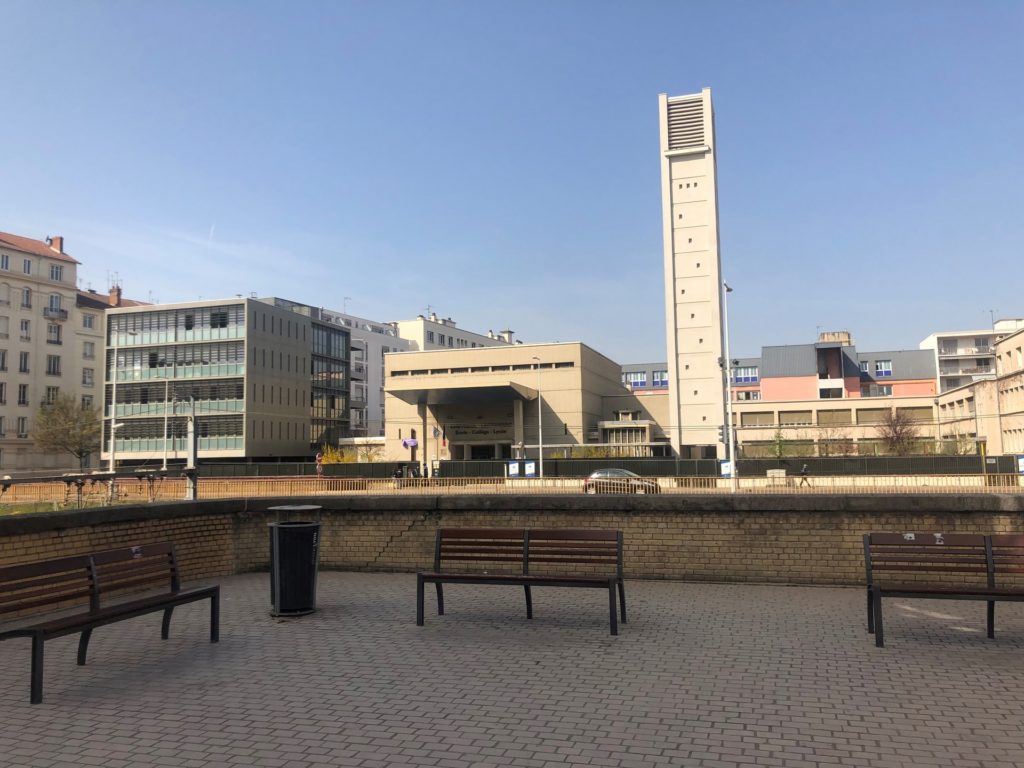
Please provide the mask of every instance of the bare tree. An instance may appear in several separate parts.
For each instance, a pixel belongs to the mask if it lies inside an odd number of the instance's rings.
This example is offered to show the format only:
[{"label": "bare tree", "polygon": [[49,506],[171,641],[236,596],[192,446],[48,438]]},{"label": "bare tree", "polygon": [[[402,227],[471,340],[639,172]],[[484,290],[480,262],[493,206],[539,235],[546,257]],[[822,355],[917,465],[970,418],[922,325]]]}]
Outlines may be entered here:
[{"label": "bare tree", "polygon": [[920,434],[918,424],[898,409],[890,409],[876,427],[877,432],[888,452],[895,455],[904,456],[912,453],[919,439]]},{"label": "bare tree", "polygon": [[844,427],[836,426],[824,426],[818,428],[818,448],[820,456],[837,456],[850,454],[853,450],[853,443],[848,432]]},{"label": "bare tree", "polygon": [[44,450],[71,454],[78,459],[81,469],[85,457],[100,447],[101,422],[98,409],[83,407],[76,396],[58,393],[55,400],[40,405],[36,412],[33,436],[35,444]]}]

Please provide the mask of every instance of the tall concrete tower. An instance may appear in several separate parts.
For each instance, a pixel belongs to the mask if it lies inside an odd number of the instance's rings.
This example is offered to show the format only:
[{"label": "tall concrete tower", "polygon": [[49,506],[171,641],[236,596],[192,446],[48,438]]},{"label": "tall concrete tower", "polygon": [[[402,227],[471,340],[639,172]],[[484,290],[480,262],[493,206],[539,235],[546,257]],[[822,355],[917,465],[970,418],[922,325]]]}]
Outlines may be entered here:
[{"label": "tall concrete tower", "polygon": [[698,94],[669,97],[662,93],[659,98],[667,346],[669,389],[669,429],[674,450],[682,457],[724,456],[725,445],[719,439],[719,427],[725,424],[725,404],[723,371],[722,280],[720,266],[714,122],[710,88]]}]

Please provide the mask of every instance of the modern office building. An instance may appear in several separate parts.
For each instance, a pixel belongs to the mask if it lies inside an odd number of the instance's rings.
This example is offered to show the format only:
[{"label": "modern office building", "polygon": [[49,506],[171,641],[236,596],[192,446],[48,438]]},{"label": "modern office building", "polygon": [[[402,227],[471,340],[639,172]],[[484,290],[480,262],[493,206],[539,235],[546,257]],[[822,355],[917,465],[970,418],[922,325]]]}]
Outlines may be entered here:
[{"label": "modern office building", "polygon": [[991,329],[969,330],[932,333],[919,344],[920,349],[932,350],[935,361],[939,391],[944,392],[977,381],[994,378],[996,374],[994,348],[996,342],[1011,333],[1024,328],[1024,319],[1015,318],[995,320]]},{"label": "modern office building", "polygon": [[[121,301],[120,288],[116,288],[107,296],[77,289],[79,262],[64,251],[64,237],[55,236],[40,240],[0,232],[0,468],[5,474],[14,471],[78,470],[78,460],[69,454],[48,453],[33,443],[33,424],[39,404],[52,401],[60,394],[72,394],[86,407],[99,406],[102,379],[103,313]],[[84,466],[96,466],[95,457],[85,457]]]},{"label": "modern office building", "polygon": [[337,336],[315,329],[311,316],[253,298],[217,300],[113,309],[107,312],[103,460],[110,461],[110,432],[116,432],[115,459],[152,465],[186,459],[187,422],[194,414],[199,453],[204,459],[307,457],[313,444],[348,412],[345,400],[331,399],[346,375],[334,367],[347,351],[347,333],[340,329]]},{"label": "modern office building", "polygon": [[667,428],[674,451],[682,457],[700,458],[726,455],[717,428],[723,423],[725,408],[723,369],[720,364],[723,356],[722,285],[718,227],[716,150],[712,102],[710,88],[698,94],[670,97],[663,94],[659,96],[659,114],[666,311],[667,362],[669,407]]}]

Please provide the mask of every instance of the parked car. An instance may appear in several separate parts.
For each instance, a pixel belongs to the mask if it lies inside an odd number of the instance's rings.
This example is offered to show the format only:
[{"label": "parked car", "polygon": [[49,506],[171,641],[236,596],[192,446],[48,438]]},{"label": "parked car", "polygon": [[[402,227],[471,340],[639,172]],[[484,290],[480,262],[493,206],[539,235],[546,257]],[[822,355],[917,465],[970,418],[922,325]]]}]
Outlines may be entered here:
[{"label": "parked car", "polygon": [[626,469],[611,468],[596,470],[584,480],[583,491],[588,494],[609,493],[617,494],[638,493],[660,493],[660,487],[656,480],[642,477]]}]

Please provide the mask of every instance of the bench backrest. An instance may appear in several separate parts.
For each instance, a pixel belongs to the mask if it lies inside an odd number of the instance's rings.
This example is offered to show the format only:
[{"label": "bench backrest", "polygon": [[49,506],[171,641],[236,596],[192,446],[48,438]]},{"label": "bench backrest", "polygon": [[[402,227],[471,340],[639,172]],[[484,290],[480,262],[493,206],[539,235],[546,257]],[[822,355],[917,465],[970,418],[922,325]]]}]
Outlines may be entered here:
[{"label": "bench backrest", "polygon": [[993,576],[999,576],[1000,587],[1024,582],[1024,534],[996,534],[989,537],[990,542]]},{"label": "bench backrest", "polygon": [[441,571],[445,563],[452,565],[465,565],[473,563],[501,564],[502,569],[521,570],[525,557],[526,529],[450,528],[442,528],[437,531],[435,545],[434,570]]},{"label": "bench backrest", "polygon": [[174,593],[180,591],[180,578],[173,545],[169,543],[157,543],[98,552],[91,555],[95,566],[98,591],[104,597],[154,589],[164,589]]},{"label": "bench backrest", "polygon": [[523,572],[530,573],[530,567],[556,565],[563,570],[568,566],[570,570],[583,570],[622,575],[622,532],[617,530],[595,529],[529,529],[527,533],[527,551]]},{"label": "bench backrest", "polygon": [[98,596],[95,590],[95,572],[89,555],[73,556],[0,568],[0,618],[8,618],[31,613],[47,608],[69,607],[88,603],[92,611],[98,607]]},{"label": "bench backrest", "polygon": [[868,587],[879,580],[914,582],[974,582],[983,581],[992,586],[988,552],[987,537],[980,534],[898,533],[873,533],[864,535],[865,566]]}]

